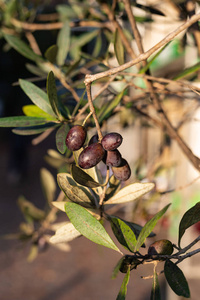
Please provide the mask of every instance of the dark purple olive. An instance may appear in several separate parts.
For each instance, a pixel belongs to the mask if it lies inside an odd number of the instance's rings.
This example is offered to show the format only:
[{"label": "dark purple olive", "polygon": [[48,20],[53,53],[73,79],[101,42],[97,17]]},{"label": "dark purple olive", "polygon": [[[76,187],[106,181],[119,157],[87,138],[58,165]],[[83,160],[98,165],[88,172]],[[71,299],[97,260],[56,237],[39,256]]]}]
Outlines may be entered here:
[{"label": "dark purple olive", "polygon": [[92,136],[89,141],[88,144],[89,145],[96,143],[100,142],[99,141],[98,138],[98,134],[96,134]]},{"label": "dark purple olive", "polygon": [[100,143],[96,143],[90,145],[83,150],[79,156],[78,161],[79,166],[84,169],[88,169],[93,167],[97,165],[103,158],[105,153],[105,151]]},{"label": "dark purple olive", "polygon": [[122,162],[120,166],[118,167],[112,167],[112,170],[114,175],[117,179],[121,181],[125,181],[129,179],[131,175],[131,170],[129,165],[125,159],[122,159]]},{"label": "dark purple olive", "polygon": [[111,132],[113,133],[109,133],[104,136],[101,142],[104,149],[108,151],[111,151],[117,149],[121,144],[123,139],[121,135],[119,133]]},{"label": "dark purple olive", "polygon": [[85,141],[86,137],[86,130],[83,126],[79,125],[74,125],[69,131],[66,138],[66,146],[67,146],[69,150],[74,151],[79,150],[83,145]]},{"label": "dark purple olive", "polygon": [[120,166],[120,165],[122,162],[122,158],[120,152],[116,149],[117,150],[110,151],[106,151],[105,157],[103,159],[103,163],[104,161],[107,166],[116,167]]}]

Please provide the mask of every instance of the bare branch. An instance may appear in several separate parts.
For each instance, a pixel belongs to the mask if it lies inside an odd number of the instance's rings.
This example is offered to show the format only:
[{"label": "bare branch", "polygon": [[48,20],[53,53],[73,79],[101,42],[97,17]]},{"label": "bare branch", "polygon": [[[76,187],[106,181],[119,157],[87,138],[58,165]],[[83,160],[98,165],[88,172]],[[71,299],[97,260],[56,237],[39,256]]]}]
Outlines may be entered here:
[{"label": "bare branch", "polygon": [[142,54],[141,54],[136,58],[124,64],[109,70],[91,75],[87,74],[85,78],[85,84],[92,83],[92,82],[107,76],[110,76],[125,70],[135,65],[148,58],[155,52],[162,47],[172,40],[179,34],[183,31],[185,30],[200,19],[200,13],[198,13],[190,18],[189,20],[184,23],[175,30],[169,34],[163,39],[158,43],[147,51]]}]

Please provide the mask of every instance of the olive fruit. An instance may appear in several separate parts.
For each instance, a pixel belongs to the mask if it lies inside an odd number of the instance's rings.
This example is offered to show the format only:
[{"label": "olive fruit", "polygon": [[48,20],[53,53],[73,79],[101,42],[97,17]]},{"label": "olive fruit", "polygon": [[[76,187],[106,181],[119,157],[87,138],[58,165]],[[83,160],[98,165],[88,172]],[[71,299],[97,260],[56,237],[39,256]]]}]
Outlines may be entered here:
[{"label": "olive fruit", "polygon": [[103,160],[107,166],[116,167],[120,166],[120,165],[122,162],[122,157],[120,152],[116,149],[117,150],[107,151],[106,150],[105,158]]},{"label": "olive fruit", "polygon": [[80,167],[84,169],[88,169],[93,167],[97,165],[103,158],[105,153],[105,151],[102,146],[101,143],[96,143],[88,146],[81,152],[78,159],[78,163]]},{"label": "olive fruit", "polygon": [[131,269],[129,270],[136,269],[139,264],[141,264],[141,261],[134,257],[130,255],[125,255],[122,260],[121,262],[120,269],[119,267],[120,272],[124,273],[128,273],[127,272],[129,268]]},{"label": "olive fruit", "polygon": [[108,151],[114,150],[118,148],[121,144],[123,139],[121,135],[119,133],[111,132],[113,133],[109,133],[105,135],[101,141],[103,148]]},{"label": "olive fruit", "polygon": [[173,252],[173,247],[172,243],[168,240],[164,239],[156,241],[150,245],[148,250],[148,254],[151,255],[151,256],[160,254],[161,255],[171,255]]},{"label": "olive fruit", "polygon": [[89,145],[96,143],[98,143],[99,139],[98,141],[98,134],[96,134],[92,136],[89,141],[88,144]]},{"label": "olive fruit", "polygon": [[112,167],[112,170],[114,175],[117,179],[121,181],[125,181],[129,179],[131,175],[131,171],[130,167],[128,163],[125,159],[122,159],[122,161],[120,165],[121,166],[116,167]]},{"label": "olive fruit", "polygon": [[86,137],[86,131],[85,127],[84,127],[80,125],[74,125],[69,131],[66,138],[66,146],[67,146],[69,150],[74,151],[79,150],[83,145],[85,141]]}]

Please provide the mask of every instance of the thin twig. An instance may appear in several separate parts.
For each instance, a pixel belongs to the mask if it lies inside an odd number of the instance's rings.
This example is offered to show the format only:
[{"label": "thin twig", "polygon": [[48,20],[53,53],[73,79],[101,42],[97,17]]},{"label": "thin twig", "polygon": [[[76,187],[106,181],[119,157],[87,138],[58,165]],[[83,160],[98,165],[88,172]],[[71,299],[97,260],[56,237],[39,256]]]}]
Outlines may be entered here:
[{"label": "thin twig", "polygon": [[100,142],[101,141],[103,137],[100,126],[98,120],[95,110],[92,100],[91,93],[91,84],[87,84],[86,87],[87,94],[89,106],[90,108],[90,112],[91,110],[94,119],[97,131]]},{"label": "thin twig", "polygon": [[136,58],[124,64],[109,70],[98,73],[91,75],[92,74],[87,74],[85,78],[85,84],[88,84],[93,82],[104,77],[113,75],[123,71],[141,62],[146,59],[147,59],[154,53],[172,40],[179,34],[183,31],[185,30],[200,19],[200,13],[197,13],[197,14],[193,16],[187,21],[181,25],[175,30],[167,35],[167,36],[154,46],[147,51],[142,54],[141,54]]},{"label": "thin twig", "polygon": [[[42,24],[40,23],[33,23],[23,22],[18,20],[12,17],[11,22],[16,28],[18,28],[29,31],[38,31],[42,30],[46,31],[51,30],[58,30],[62,28],[64,24],[63,22],[55,22]],[[110,22],[106,22],[90,21],[79,21],[75,22],[70,22],[70,27],[79,27],[106,28],[111,29],[112,26]]]},{"label": "thin twig", "polygon": [[[116,74],[114,75],[110,78],[109,79],[105,85],[103,85],[93,97],[92,101],[93,101],[101,94],[107,89],[111,82],[113,82],[115,78],[118,75]],[[76,119],[78,120],[82,114],[86,111],[89,106],[89,103],[87,103],[83,108],[79,110],[78,114],[76,115]]]},{"label": "thin twig", "polygon": [[27,32],[25,33],[27,40],[28,40],[31,47],[34,52],[39,55],[42,56],[42,54],[39,47],[37,42],[35,38],[31,32]]},{"label": "thin twig", "polygon": [[191,84],[190,84],[183,80],[175,80],[163,78],[161,77],[157,78],[157,77],[144,74],[141,74],[129,72],[120,72],[119,75],[135,77],[146,78],[149,80],[158,82],[163,83],[177,85],[179,85],[192,90],[195,92],[198,91],[200,91],[200,88]]},{"label": "thin twig", "polygon": [[110,8],[107,4],[103,3],[102,6],[102,7],[108,16],[108,17],[110,21],[114,26],[115,29],[117,29],[120,35],[122,42],[124,45],[127,52],[128,52],[132,59],[136,58],[136,55],[129,42],[124,34],[124,33],[119,23],[116,19],[114,13],[114,11],[110,9]]}]

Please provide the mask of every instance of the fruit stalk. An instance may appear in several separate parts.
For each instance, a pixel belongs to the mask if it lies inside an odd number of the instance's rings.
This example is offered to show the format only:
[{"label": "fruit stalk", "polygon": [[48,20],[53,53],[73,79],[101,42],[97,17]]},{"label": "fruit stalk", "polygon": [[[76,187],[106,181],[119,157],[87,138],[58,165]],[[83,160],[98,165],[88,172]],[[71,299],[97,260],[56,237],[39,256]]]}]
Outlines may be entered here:
[{"label": "fruit stalk", "polygon": [[91,113],[92,113],[95,123],[99,139],[99,141],[101,141],[103,137],[100,126],[98,120],[95,110],[92,100],[91,93],[91,85],[90,83],[86,83],[86,88],[88,100],[89,105]]}]

